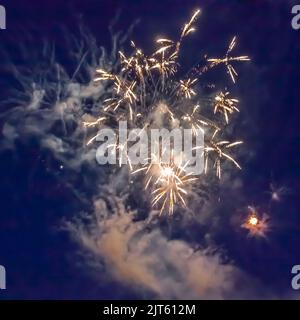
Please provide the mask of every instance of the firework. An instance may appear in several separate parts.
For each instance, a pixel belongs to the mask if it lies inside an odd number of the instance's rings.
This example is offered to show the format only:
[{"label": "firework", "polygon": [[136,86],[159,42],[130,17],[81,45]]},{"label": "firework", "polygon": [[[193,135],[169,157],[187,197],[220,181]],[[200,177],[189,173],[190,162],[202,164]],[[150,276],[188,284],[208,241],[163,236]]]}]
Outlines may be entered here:
[{"label": "firework", "polygon": [[266,234],[269,230],[269,225],[268,220],[269,222],[269,217],[265,214],[264,213],[261,217],[255,208],[249,205],[248,209],[249,213],[245,221],[241,226],[243,228],[247,229],[248,231],[249,236],[256,237],[266,237]]},{"label": "firework", "polygon": [[214,112],[215,114],[218,112],[223,114],[225,118],[226,123],[228,124],[229,122],[228,114],[232,114],[235,111],[239,112],[239,110],[237,107],[238,102],[240,102],[236,99],[232,98],[228,98],[229,92],[224,92],[226,93],[220,92],[215,98]]},{"label": "firework", "polygon": [[178,202],[182,204],[185,208],[186,204],[184,198],[187,194],[186,185],[198,179],[190,176],[192,174],[185,174],[184,167],[177,167],[172,163],[166,164],[168,165],[160,164],[159,163],[158,167],[159,176],[155,183],[155,188],[152,193],[154,197],[153,196],[152,204],[154,205],[160,201],[163,202],[159,213],[161,214],[167,205],[169,214],[173,214],[174,209],[174,205]]},{"label": "firework", "polygon": [[162,214],[166,209],[171,216],[174,210],[174,206],[179,203],[186,208],[186,202],[184,199],[187,194],[187,187],[199,178],[193,176],[193,173],[186,173],[185,169],[188,164],[188,161],[184,164],[181,156],[181,163],[176,163],[173,149],[171,153],[170,161],[166,163],[161,159],[157,159],[150,164],[133,172],[133,174],[143,171],[145,172],[145,190],[150,188],[153,189],[152,194],[153,197],[152,202],[153,207],[157,204],[161,203],[160,214]]},{"label": "firework", "polygon": [[236,70],[233,66],[232,64],[233,62],[244,61],[248,61],[250,60],[248,56],[235,56],[237,57],[230,56],[230,54],[236,45],[236,37],[234,37],[230,43],[227,51],[224,57],[222,58],[212,58],[207,60],[211,63],[210,67],[212,67],[216,66],[220,64],[225,64],[227,71],[231,78],[234,83],[236,82],[236,78],[238,74]]},{"label": "firework", "polygon": [[289,193],[289,191],[286,187],[282,186],[281,187],[277,187],[273,184],[270,184],[270,190],[269,192],[271,196],[271,200],[276,202],[280,202],[282,200],[282,196],[283,197]]},{"label": "firework", "polygon": [[[229,115],[238,110],[238,100],[230,97],[229,91],[219,93],[213,103],[214,117],[210,117],[210,112],[205,111],[200,105],[201,96],[197,85],[204,70],[210,69],[221,64],[225,65],[234,83],[238,74],[232,64],[236,62],[249,60],[248,56],[232,56],[231,54],[236,45],[236,36],[231,42],[223,58],[214,58],[208,59],[206,65],[202,70],[194,68],[186,75],[193,73],[193,77],[188,76],[180,79],[177,75],[180,50],[183,40],[195,30],[194,24],[201,11],[197,9],[189,21],[184,26],[177,41],[164,38],[156,40],[156,48],[152,54],[147,55],[131,41],[133,51],[131,55],[127,55],[123,52],[119,52],[119,70],[105,70],[101,68],[97,69],[94,81],[96,86],[100,81],[107,87],[107,97],[102,101],[103,105],[96,120],[84,123],[85,127],[90,130],[94,127],[98,127],[102,125],[112,126],[112,122],[126,120],[132,128],[141,127],[145,130],[149,130],[153,127],[171,127],[189,127],[195,135],[198,129],[205,131],[205,144],[203,148],[203,154],[205,158],[205,173],[207,173],[208,164],[210,160],[216,170],[217,177],[221,178],[221,164],[226,160],[233,163],[239,169],[239,163],[227,152],[234,147],[242,143],[241,141],[230,142],[226,139],[217,140],[217,136],[226,135],[226,127],[229,123]],[[160,213],[167,211],[172,214],[176,205],[186,206],[187,190],[197,179],[184,171],[187,164],[177,165],[171,157],[168,162],[151,163],[140,168],[128,167],[134,173],[141,173],[145,175],[145,189],[151,188],[152,206],[160,205]],[[225,121],[219,121],[216,115],[222,113]],[[88,145],[96,139],[96,135],[89,139]],[[160,116],[161,121],[157,121]]]},{"label": "firework", "polygon": [[211,155],[214,160],[213,165],[213,166],[216,170],[216,174],[218,178],[221,178],[221,164],[224,159],[226,159],[232,162],[237,168],[241,169],[241,168],[237,161],[231,156],[227,153],[227,150],[232,148],[243,143],[242,141],[231,142],[223,140],[216,142],[213,138],[212,140],[208,142],[206,146],[204,146],[205,162],[205,172],[207,172],[208,165],[208,161]]}]

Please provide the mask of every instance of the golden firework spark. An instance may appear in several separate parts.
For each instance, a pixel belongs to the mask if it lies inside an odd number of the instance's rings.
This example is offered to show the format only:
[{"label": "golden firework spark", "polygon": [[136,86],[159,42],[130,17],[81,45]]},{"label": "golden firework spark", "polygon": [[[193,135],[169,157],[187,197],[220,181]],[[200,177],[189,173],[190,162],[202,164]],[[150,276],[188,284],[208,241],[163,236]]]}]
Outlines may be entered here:
[{"label": "golden firework spark", "polygon": [[209,120],[199,117],[198,112],[200,108],[200,106],[199,105],[195,105],[192,110],[192,112],[184,114],[181,118],[183,124],[188,123],[188,124],[192,130],[193,134],[196,135],[198,134],[198,129],[200,129],[203,133],[205,127],[213,126],[215,124],[212,124]]},{"label": "golden firework spark", "polygon": [[187,194],[186,186],[190,184],[193,181],[197,180],[197,178],[191,176],[191,174],[185,174],[184,167],[177,166],[172,163],[167,165],[163,164],[158,164],[159,176],[155,183],[155,188],[152,194],[154,197],[152,201],[153,206],[160,202],[162,203],[160,213],[161,214],[167,206],[170,215],[173,214],[174,207],[177,203],[181,203],[186,208],[186,203],[184,199]]},{"label": "golden firework spark", "polygon": [[266,237],[266,234],[269,230],[269,223],[268,225],[269,217],[265,214],[263,214],[260,218],[260,216],[255,208],[249,205],[248,209],[249,213],[248,216],[245,221],[241,226],[243,228],[247,229],[249,233],[248,232],[249,236],[258,237]]},{"label": "golden firework spark", "polygon": [[173,150],[171,150],[170,162],[163,162],[160,158],[155,160],[149,164],[133,172],[133,174],[144,171],[146,180],[145,185],[145,190],[152,188],[152,205],[155,206],[161,203],[160,210],[161,215],[165,209],[168,211],[169,215],[173,214],[175,205],[179,204],[186,207],[186,203],[185,198],[188,193],[187,187],[191,185],[191,183],[199,179],[192,174],[194,173],[185,173],[185,168],[189,165],[189,161],[182,165],[176,162]]},{"label": "golden firework spark", "polygon": [[215,98],[214,112],[215,114],[218,112],[223,114],[225,118],[226,123],[228,124],[229,122],[228,114],[232,114],[235,111],[239,112],[239,109],[237,108],[238,100],[234,98],[229,98],[229,92],[224,92],[226,93],[220,92]]},{"label": "golden firework spark", "polygon": [[188,79],[186,80],[180,80],[180,91],[183,93],[186,98],[191,99],[192,97],[192,96],[196,95],[196,93],[194,89],[192,87],[194,83],[198,80],[196,79]]},{"label": "golden firework spark", "polygon": [[[87,130],[91,130],[104,124],[109,126],[111,121],[127,120],[132,128],[141,127],[146,129],[151,127],[155,111],[168,116],[169,125],[170,129],[175,125],[182,127],[190,126],[195,135],[199,129],[205,130],[205,144],[203,148],[203,153],[205,157],[205,173],[207,173],[208,162],[211,161],[218,177],[221,178],[221,165],[226,159],[240,169],[238,162],[227,152],[243,142],[240,141],[230,142],[226,139],[217,140],[217,133],[224,135],[226,126],[229,122],[229,115],[238,110],[238,100],[230,97],[229,91],[218,93],[213,104],[214,114],[220,113],[224,115],[225,123],[220,123],[218,117],[211,117],[211,112],[205,112],[204,108],[199,108],[199,100],[203,99],[199,91],[198,81],[203,72],[224,63],[231,78],[235,83],[237,74],[232,64],[241,61],[249,61],[248,56],[232,56],[231,54],[236,45],[236,36],[231,42],[223,58],[212,58],[207,60],[207,65],[201,69],[193,68],[193,76],[189,76],[179,79],[177,75],[179,54],[183,40],[195,30],[194,24],[201,11],[196,10],[189,21],[184,25],[177,41],[165,38],[156,39],[156,48],[152,54],[147,55],[131,41],[133,51],[129,56],[124,52],[119,51],[119,67],[109,71],[99,67],[96,71],[94,80],[95,84],[104,83],[106,90],[105,98],[96,120],[84,123]],[[169,213],[173,213],[175,205],[186,205],[187,190],[196,178],[185,173],[184,166],[177,166],[175,162],[152,164],[133,171],[130,159],[127,159],[130,169],[133,173],[142,172],[145,176],[145,189],[151,188],[152,201],[153,207],[161,203],[161,213],[167,209]],[[88,145],[96,140],[97,134],[88,140]],[[156,109],[159,105],[164,105],[167,111]],[[125,147],[121,145],[119,152]]]},{"label": "golden firework spark", "polygon": [[235,56],[237,57],[230,56],[230,54],[236,45],[236,37],[234,37],[230,43],[226,53],[224,57],[222,58],[214,58],[208,59],[208,62],[211,62],[211,67],[217,66],[217,65],[221,64],[225,64],[227,71],[231,78],[234,83],[236,82],[236,78],[238,74],[234,67],[233,68],[232,62],[247,61],[251,59],[247,56]]},{"label": "golden firework spark", "polygon": [[241,168],[238,162],[231,156],[227,153],[227,150],[232,148],[243,143],[242,141],[231,142],[224,140],[219,141],[215,142],[214,137],[212,140],[208,142],[206,146],[204,146],[205,166],[205,172],[207,172],[208,166],[208,161],[211,156],[214,160],[213,165],[214,166],[216,170],[216,174],[219,179],[221,178],[221,164],[224,159],[226,159],[233,163],[238,169],[242,169]]},{"label": "golden firework spark", "polygon": [[96,120],[92,121],[84,121],[83,124],[85,127],[92,127],[96,126],[100,124],[106,120],[106,117],[101,117]]}]

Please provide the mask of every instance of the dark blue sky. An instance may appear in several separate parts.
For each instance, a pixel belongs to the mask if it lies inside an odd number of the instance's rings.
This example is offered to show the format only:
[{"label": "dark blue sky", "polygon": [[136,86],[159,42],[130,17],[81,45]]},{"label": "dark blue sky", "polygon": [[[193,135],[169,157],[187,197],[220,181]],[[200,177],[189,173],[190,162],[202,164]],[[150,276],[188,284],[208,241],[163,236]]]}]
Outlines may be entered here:
[{"label": "dark blue sky", "polygon": [[[181,65],[192,65],[197,60],[196,53],[221,54],[232,36],[237,35],[239,52],[249,54],[252,62],[239,67],[240,75],[237,86],[233,89],[242,102],[240,118],[243,119],[236,129],[237,134],[244,140],[246,146],[241,157],[244,170],[239,173],[243,183],[242,197],[235,200],[242,206],[253,204],[272,214],[272,232],[267,240],[250,240],[233,228],[228,219],[224,218],[224,230],[216,235],[216,242],[226,249],[229,256],[242,269],[251,275],[258,277],[275,295],[291,294],[290,283],[290,270],[294,264],[300,264],[300,214],[299,210],[300,168],[300,114],[299,103],[300,81],[300,32],[291,28],[291,7],[298,1],[236,0],[210,0],[188,1],[172,0],[150,1],[80,0],[24,1],[11,0],[2,2],[7,8],[7,29],[0,32],[1,48],[0,79],[1,100],[7,100],[12,93],[12,87],[19,86],[11,76],[11,60],[21,69],[39,67],[42,62],[33,54],[42,50],[42,40],[55,45],[60,62],[71,70],[73,66],[69,61],[61,31],[62,27],[77,34],[79,20],[89,29],[101,46],[109,47],[111,42],[108,27],[119,8],[122,14],[117,23],[117,30],[127,30],[136,19],[141,19],[131,37],[143,48],[150,51],[156,35],[175,37],[178,31],[194,9],[199,7],[204,11],[198,23],[198,30],[184,50]],[[81,262],[76,265],[77,246],[69,240],[68,235],[57,230],[58,222],[64,217],[70,217],[78,210],[83,210],[87,204],[80,203],[57,175],[53,174],[59,164],[34,140],[17,144],[16,151],[1,151],[0,214],[0,263],[7,268],[8,280],[6,293],[0,292],[0,297],[27,299],[55,298],[59,299],[76,298],[129,298],[140,297],[118,284],[96,285],[94,279],[85,273]],[[270,183],[288,188],[289,192],[277,204],[270,204]],[[224,210],[227,218],[232,206],[225,199]],[[26,60],[20,57],[18,48],[24,46]],[[3,103],[0,108],[4,111],[11,106]],[[1,117],[0,129],[3,125],[5,117]]]}]

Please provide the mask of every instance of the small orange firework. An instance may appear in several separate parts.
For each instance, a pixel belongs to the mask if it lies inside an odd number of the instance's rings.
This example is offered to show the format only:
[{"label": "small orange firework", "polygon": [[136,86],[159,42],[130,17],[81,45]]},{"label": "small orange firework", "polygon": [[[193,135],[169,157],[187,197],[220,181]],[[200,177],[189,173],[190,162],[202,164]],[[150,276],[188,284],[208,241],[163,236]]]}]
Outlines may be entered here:
[{"label": "small orange firework", "polygon": [[266,233],[269,231],[269,223],[268,225],[269,218],[265,213],[261,216],[260,216],[257,211],[254,207],[248,206],[249,213],[245,221],[240,227],[244,228],[248,230],[248,236],[253,237],[266,237]]}]

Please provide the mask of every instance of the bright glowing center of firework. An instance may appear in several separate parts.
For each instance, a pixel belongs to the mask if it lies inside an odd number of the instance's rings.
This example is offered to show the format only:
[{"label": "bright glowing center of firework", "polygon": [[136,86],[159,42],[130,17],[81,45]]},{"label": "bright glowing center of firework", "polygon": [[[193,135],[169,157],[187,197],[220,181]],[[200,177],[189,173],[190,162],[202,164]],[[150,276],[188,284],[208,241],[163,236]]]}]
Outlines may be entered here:
[{"label": "bright glowing center of firework", "polygon": [[165,177],[170,177],[174,175],[174,172],[172,168],[170,167],[164,167],[166,168],[162,168],[161,173],[162,176]]},{"label": "bright glowing center of firework", "polygon": [[249,219],[249,224],[253,226],[256,226],[258,224],[258,220],[257,217],[253,216],[252,215]]},{"label": "bright glowing center of firework", "polygon": [[272,195],[272,199],[278,201],[280,200],[280,198],[277,192],[273,192]]}]

